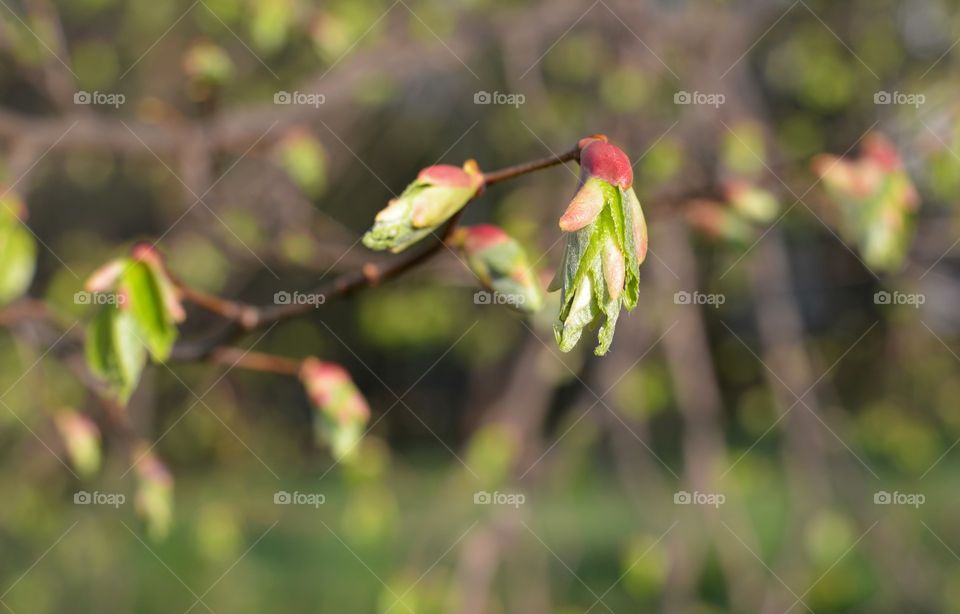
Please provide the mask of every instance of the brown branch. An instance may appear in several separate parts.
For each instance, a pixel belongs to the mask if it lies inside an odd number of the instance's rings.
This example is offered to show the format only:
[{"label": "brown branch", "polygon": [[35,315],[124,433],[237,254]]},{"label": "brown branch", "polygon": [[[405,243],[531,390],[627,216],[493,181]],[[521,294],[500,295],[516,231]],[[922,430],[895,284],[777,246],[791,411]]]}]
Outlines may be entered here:
[{"label": "brown branch", "polygon": [[[283,320],[303,315],[314,310],[316,305],[308,303],[292,303],[277,305],[256,306],[211,295],[174,280],[186,300],[229,321],[226,327],[204,339],[178,343],[172,352],[172,358],[180,360],[198,360],[207,357],[225,342],[242,334]],[[401,275],[431,258],[446,246],[464,211],[464,207],[447,222],[443,232],[428,246],[418,251],[408,253],[384,263],[367,262],[357,270],[344,273],[306,293],[322,297],[324,301],[348,296],[360,288],[377,285],[383,281]],[[512,179],[573,160],[579,160],[580,150],[578,146],[562,153],[500,169],[483,175],[483,187]]]},{"label": "brown branch", "polygon": [[298,376],[300,368],[300,362],[291,359],[259,352],[254,352],[232,347],[217,347],[209,353],[209,360],[214,363],[225,364],[229,366],[284,375]]},{"label": "brown branch", "polygon": [[484,173],[484,185],[489,186],[530,173],[557,165],[568,161],[579,160],[580,151],[580,147],[577,146],[563,153],[516,165],[488,173]]}]

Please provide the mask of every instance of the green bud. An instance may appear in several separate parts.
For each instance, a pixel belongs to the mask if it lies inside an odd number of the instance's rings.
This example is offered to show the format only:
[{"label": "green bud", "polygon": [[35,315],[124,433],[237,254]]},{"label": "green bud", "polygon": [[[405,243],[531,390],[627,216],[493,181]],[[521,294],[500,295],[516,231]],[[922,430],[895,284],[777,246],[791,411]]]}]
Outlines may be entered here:
[{"label": "green bud", "polygon": [[374,250],[389,249],[396,254],[427,236],[461,209],[478,194],[483,185],[483,176],[474,161],[469,161],[461,168],[448,165],[431,166],[422,170],[415,181],[409,185],[400,196],[390,201],[387,206],[376,215],[373,226],[363,237],[363,244]]},{"label": "green bud", "polygon": [[308,358],[303,361],[299,376],[306,390],[308,396],[317,413],[315,424],[317,437],[330,446],[336,459],[344,459],[356,450],[370,416],[370,410],[366,401],[353,382],[346,370],[335,364],[321,361],[315,358]]},{"label": "green bud", "polygon": [[543,299],[537,275],[529,264],[525,253],[520,244],[495,225],[481,224],[473,226],[459,228],[453,238],[453,243],[461,248],[466,256],[468,265],[481,282],[485,288],[504,297],[506,303],[521,311],[530,312],[538,311],[542,307]]},{"label": "green bud", "polygon": [[561,229],[569,233],[561,266],[550,289],[561,289],[561,310],[554,328],[556,339],[561,351],[570,351],[577,343],[586,327],[600,325],[595,353],[600,356],[606,353],[613,339],[616,321],[623,306],[630,310],[637,306],[639,295],[639,266],[644,260],[647,249],[647,231],[640,204],[633,189],[629,161],[621,150],[601,140],[588,140],[581,153],[582,178],[581,186],[560,222]]}]

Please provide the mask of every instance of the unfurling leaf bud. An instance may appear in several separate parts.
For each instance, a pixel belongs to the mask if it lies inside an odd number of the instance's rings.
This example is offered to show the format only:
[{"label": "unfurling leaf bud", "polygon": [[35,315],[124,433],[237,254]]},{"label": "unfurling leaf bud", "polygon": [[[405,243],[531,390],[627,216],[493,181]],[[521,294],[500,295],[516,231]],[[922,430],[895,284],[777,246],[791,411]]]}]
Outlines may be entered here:
[{"label": "unfurling leaf bud", "polygon": [[458,228],[451,242],[461,248],[466,256],[468,265],[481,282],[485,288],[504,297],[506,303],[522,311],[535,312],[542,307],[543,299],[537,275],[529,263],[525,253],[520,244],[495,225],[482,224],[473,226]]},{"label": "unfurling leaf bud", "polygon": [[151,244],[139,243],[132,248],[128,257],[114,260],[97,269],[87,280],[84,287],[89,292],[114,292],[115,300],[103,304],[87,331],[85,346],[88,365],[93,373],[106,382],[119,400],[125,403],[136,386],[146,358],[146,349],[155,360],[162,362],[167,359],[178,334],[176,323],[184,320],[185,314],[180,298],[180,294],[167,271],[160,253]]},{"label": "unfurling leaf bud", "polygon": [[370,415],[370,408],[345,369],[333,363],[323,362],[315,358],[308,358],[303,361],[299,375],[311,402],[318,413],[315,422],[317,436],[331,447],[332,452],[338,460],[349,456],[356,448]]},{"label": "unfurling leaf bud", "polygon": [[632,187],[633,178],[632,165],[624,152],[606,141],[606,137],[598,136],[580,140],[581,181],[577,193],[558,223],[562,231],[569,233],[562,263],[550,289],[561,289],[561,310],[554,329],[557,342],[563,352],[570,351],[579,340],[585,327],[603,322],[598,337],[597,355],[604,355],[612,342],[616,322],[622,306],[631,311],[637,304],[639,297],[639,265],[644,261],[647,250],[647,230],[640,204]]},{"label": "unfurling leaf bud", "polygon": [[844,238],[857,244],[867,265],[875,269],[889,270],[899,267],[909,246],[913,214],[919,203],[919,197],[909,176],[904,169],[899,155],[891,142],[878,133],[873,133],[864,138],[861,157],[854,160],[843,159],[827,154],[818,155],[813,161],[813,169],[820,176],[838,211],[837,223]]},{"label": "unfurling leaf bud", "polygon": [[422,170],[415,181],[409,185],[400,196],[391,200],[386,207],[376,215],[373,227],[364,235],[363,242],[369,248],[379,250],[389,249],[395,253],[405,249],[428,235],[466,205],[483,188],[483,175],[472,160],[464,164],[463,168],[447,165],[430,166]]}]

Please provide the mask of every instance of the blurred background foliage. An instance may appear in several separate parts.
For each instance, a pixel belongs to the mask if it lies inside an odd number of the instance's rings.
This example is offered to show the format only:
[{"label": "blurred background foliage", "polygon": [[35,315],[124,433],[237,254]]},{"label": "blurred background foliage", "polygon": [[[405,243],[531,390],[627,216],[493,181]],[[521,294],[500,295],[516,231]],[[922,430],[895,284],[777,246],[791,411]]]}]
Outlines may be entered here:
[{"label": "blurred background foliage", "polygon": [[[0,157],[5,243],[0,250],[0,459],[0,602],[11,612],[327,611],[500,612],[960,612],[958,498],[960,331],[957,241],[960,133],[957,101],[960,3],[952,0],[715,0],[619,2],[204,0],[25,0],[0,6]],[[151,365],[125,410],[103,399],[82,364],[81,333],[93,309],[74,298],[88,274],[141,239],[155,240],[178,278],[209,292],[265,305],[277,291],[308,288],[374,258],[358,242],[375,213],[426,165],[476,159],[485,171],[557,152],[602,131],[635,159],[635,187],[650,222],[652,252],[641,272],[641,305],[621,320],[610,356],[596,360],[586,346],[561,356],[550,338],[557,296],[534,318],[474,301],[474,277],[448,252],[406,276],[244,339],[244,346],[297,359],[313,356],[345,365],[372,408],[370,430],[357,453],[340,464],[313,442],[310,407],[296,378],[199,363]],[[919,208],[896,227],[904,252],[875,266],[856,238],[891,220],[886,208],[850,233],[842,199],[810,164],[821,153],[859,161],[867,133],[883,134],[894,145],[919,196]],[[465,222],[496,222],[521,241],[547,281],[562,252],[555,222],[575,189],[572,164],[493,187],[466,211]],[[180,331],[187,340],[217,328],[215,317],[192,308]],[[475,505],[480,491],[523,494],[523,505]],[[880,492],[923,494],[922,506],[875,505]],[[723,494],[720,507],[675,504],[680,492]],[[80,492],[125,494],[120,506],[75,504]],[[323,505],[277,505],[280,492],[323,494]],[[481,93],[513,95],[515,104],[482,104]],[[680,294],[724,297],[713,304],[686,304]]]}]

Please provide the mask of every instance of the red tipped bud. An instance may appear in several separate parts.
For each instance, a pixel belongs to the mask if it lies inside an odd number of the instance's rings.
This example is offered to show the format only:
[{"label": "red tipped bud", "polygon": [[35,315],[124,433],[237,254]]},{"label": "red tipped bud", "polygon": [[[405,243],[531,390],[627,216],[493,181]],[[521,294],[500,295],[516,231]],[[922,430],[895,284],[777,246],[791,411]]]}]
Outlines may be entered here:
[{"label": "red tipped bud", "polygon": [[388,249],[399,252],[427,236],[462,208],[483,189],[483,175],[474,161],[470,160],[462,168],[446,165],[431,166],[422,170],[415,181],[398,197],[391,200],[386,207],[376,215],[373,227],[365,234],[362,242],[371,249]]},{"label": "red tipped bud", "polygon": [[591,140],[582,151],[580,155],[581,168],[588,176],[597,177],[611,184],[625,189],[631,187],[633,182],[633,168],[627,155],[619,148],[603,140]]},{"label": "red tipped bud", "polygon": [[561,288],[561,310],[554,328],[555,336],[561,351],[569,351],[576,345],[586,328],[599,325],[597,355],[603,355],[611,344],[617,319],[622,308],[632,309],[637,305],[639,296],[639,267],[645,258],[648,244],[647,230],[641,206],[632,187],[633,176],[631,163],[624,152],[608,142],[602,134],[580,140],[581,153],[580,157],[582,184],[560,220],[560,228],[569,234],[563,260],[550,289]]},{"label": "red tipped bud", "polygon": [[318,435],[330,445],[336,458],[342,458],[350,454],[355,448],[362,434],[363,427],[369,419],[370,411],[368,404],[353,382],[346,370],[333,363],[323,362],[315,358],[308,358],[303,361],[300,372],[300,378],[311,402],[319,414],[316,421]]},{"label": "red tipped bud", "polygon": [[542,305],[542,298],[537,276],[529,264],[525,253],[521,245],[498,227],[490,224],[483,224],[474,226],[459,228],[453,240],[465,253],[469,267],[485,287],[497,294],[497,304],[501,301],[522,311],[532,312],[539,310]]}]

